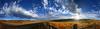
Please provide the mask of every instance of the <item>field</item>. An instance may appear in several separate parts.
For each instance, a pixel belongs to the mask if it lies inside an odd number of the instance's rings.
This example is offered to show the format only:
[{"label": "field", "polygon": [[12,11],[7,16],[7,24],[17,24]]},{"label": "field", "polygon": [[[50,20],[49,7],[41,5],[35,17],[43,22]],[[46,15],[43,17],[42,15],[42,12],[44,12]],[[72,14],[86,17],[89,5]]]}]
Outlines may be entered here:
[{"label": "field", "polygon": [[8,20],[10,21],[1,20],[0,23],[0,29],[100,29],[100,20],[87,19],[83,19],[76,21],[72,19],[61,19],[59,20],[52,20],[48,21],[44,20],[38,21],[40,20],[33,20],[29,21],[31,20],[23,21],[18,20],[20,21],[13,20]]},{"label": "field", "polygon": [[[95,29],[96,25],[95,27],[95,21],[93,20],[81,20],[77,21],[66,21],[62,22],[64,21],[58,22],[49,22],[50,25],[56,27],[58,29],[75,29],[73,28],[77,27],[77,29]],[[77,24],[77,26],[74,25]]]}]

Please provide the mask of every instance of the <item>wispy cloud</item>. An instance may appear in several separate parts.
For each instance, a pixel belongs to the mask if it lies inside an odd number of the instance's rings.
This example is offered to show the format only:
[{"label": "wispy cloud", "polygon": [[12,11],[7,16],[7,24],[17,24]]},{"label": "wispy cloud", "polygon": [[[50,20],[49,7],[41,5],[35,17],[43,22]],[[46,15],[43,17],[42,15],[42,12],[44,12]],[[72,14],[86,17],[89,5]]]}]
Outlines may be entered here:
[{"label": "wispy cloud", "polygon": [[[3,9],[3,11],[7,14],[5,15],[10,15],[14,13],[23,15],[24,16],[30,17],[35,18],[33,17],[38,17],[38,15],[32,12],[28,11],[17,4],[16,3],[15,1],[14,3],[11,4],[13,5],[6,3],[5,3],[2,9]],[[19,15],[19,17],[20,17],[20,16]]]}]

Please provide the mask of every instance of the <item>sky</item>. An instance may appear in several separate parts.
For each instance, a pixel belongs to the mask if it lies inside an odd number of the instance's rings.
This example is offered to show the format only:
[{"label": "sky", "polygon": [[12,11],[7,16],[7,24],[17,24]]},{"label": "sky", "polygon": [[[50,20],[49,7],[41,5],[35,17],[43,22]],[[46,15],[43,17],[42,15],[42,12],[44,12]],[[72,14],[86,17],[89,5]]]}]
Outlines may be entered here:
[{"label": "sky", "polygon": [[[61,19],[72,16],[75,14],[69,11],[71,10],[67,10],[66,11],[67,7],[65,9],[65,7],[67,4],[68,3],[67,0],[61,0],[63,1],[59,0],[47,0],[49,1],[43,0],[0,0],[0,19],[6,20],[13,19],[17,20],[21,20],[25,19],[23,20],[28,19],[29,20],[33,19],[37,20],[35,19],[39,20],[37,19],[42,19],[46,20],[44,19],[57,18],[63,18]],[[74,3],[79,6],[77,7],[82,9],[81,10],[82,14],[81,12],[82,16],[81,14],[80,17],[94,18],[98,20],[99,20],[100,16],[100,11],[99,13],[100,9],[99,11],[100,7],[100,0],[74,0]],[[49,15],[49,17],[47,16]],[[47,2],[48,2],[48,3],[47,4]],[[46,7],[46,8],[45,9],[45,7]],[[51,14],[49,14],[49,13],[50,13]],[[84,15],[85,15],[85,16],[84,17]],[[88,16],[89,17],[87,17],[87,16]]]}]

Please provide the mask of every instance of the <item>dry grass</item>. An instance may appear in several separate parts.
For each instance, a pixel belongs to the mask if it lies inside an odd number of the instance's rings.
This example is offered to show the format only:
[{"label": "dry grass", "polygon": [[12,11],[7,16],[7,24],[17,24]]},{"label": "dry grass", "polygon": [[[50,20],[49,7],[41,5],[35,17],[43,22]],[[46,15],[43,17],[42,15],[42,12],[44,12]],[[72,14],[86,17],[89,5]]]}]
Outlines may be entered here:
[{"label": "dry grass", "polygon": [[72,29],[74,24],[77,24],[79,29],[83,28],[87,29],[88,28],[93,28],[91,27],[87,27],[89,26],[95,23],[92,21],[93,22],[89,21],[86,22],[85,20],[85,22],[81,21],[77,22],[49,22],[50,25],[55,27],[59,29],[63,29],[67,28],[68,29]]},{"label": "dry grass", "polygon": [[[76,22],[72,21],[74,22],[70,21],[60,22],[51,22],[53,21],[49,22],[48,22],[50,26],[56,27],[58,29],[67,29],[65,28],[69,29],[72,29],[74,24],[77,24],[79,29],[92,29],[94,28],[90,26],[96,25],[96,29],[100,29],[100,20],[95,20],[97,21],[82,21]],[[21,25],[26,24],[30,24],[35,22],[33,21],[0,21],[0,25],[2,23],[14,24],[18,24],[16,25],[20,24],[18,25],[23,24]],[[36,23],[38,22],[42,22],[40,21],[36,21]],[[45,22],[45,21],[44,20],[44,22]]]}]

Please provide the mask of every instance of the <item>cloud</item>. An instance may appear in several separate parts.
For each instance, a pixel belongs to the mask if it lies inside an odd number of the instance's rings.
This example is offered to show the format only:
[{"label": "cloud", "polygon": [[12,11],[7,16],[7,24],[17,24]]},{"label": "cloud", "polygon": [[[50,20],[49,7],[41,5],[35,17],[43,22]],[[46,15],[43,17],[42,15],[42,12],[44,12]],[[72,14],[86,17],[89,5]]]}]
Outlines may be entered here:
[{"label": "cloud", "polygon": [[[28,11],[27,10],[21,7],[18,4],[16,4],[16,2],[12,3],[12,5],[11,4],[6,3],[4,5],[3,8],[2,8],[3,10],[6,13],[6,15],[13,15],[14,14],[22,15],[22,16],[31,17],[31,18],[38,17],[38,15],[32,12]],[[20,17],[20,16],[17,16],[17,17]],[[16,16],[16,15],[15,15]]]}]

